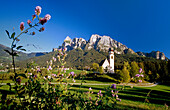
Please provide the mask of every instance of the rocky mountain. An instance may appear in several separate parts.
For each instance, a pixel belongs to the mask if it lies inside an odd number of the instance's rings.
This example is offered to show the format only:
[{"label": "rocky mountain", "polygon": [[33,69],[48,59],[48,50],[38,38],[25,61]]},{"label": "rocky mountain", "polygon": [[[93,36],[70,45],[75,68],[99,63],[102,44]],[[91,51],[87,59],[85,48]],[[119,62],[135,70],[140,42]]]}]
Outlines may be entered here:
[{"label": "rocky mountain", "polygon": [[168,59],[163,52],[157,51],[153,51],[149,53],[139,52],[136,53],[140,56],[147,57],[151,57],[162,60],[168,60]]},{"label": "rocky mountain", "polygon": [[77,38],[71,39],[68,35],[65,39],[63,43],[59,48],[62,48],[67,47],[68,51],[75,49],[89,50],[94,49],[98,51],[99,52],[108,52],[109,48],[114,48],[115,53],[120,54],[133,54],[146,57],[151,57],[162,60],[168,60],[168,59],[163,52],[156,51],[152,51],[151,53],[138,52],[136,53],[130,48],[129,48],[125,45],[113,39],[109,36],[102,36],[95,34],[93,34],[87,42],[85,39],[81,38]]},{"label": "rocky mountain", "polygon": [[63,43],[59,48],[67,47],[68,51],[71,50],[79,48],[80,49],[85,50],[89,50],[94,49],[100,52],[100,51],[104,52],[108,52],[109,48],[111,48],[111,47],[115,49],[115,53],[120,54],[129,54],[127,53],[133,54],[137,54],[134,51],[121,43],[113,39],[109,36],[102,36],[96,34],[92,35],[88,41],[84,40],[86,39],[81,38],[77,38],[71,39],[68,35],[66,38]]}]

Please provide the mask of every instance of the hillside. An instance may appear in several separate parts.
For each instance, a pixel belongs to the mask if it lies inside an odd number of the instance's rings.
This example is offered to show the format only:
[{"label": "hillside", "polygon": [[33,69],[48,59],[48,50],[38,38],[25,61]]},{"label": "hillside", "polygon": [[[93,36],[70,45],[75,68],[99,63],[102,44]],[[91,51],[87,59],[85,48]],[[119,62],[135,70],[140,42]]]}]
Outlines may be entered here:
[{"label": "hillside", "polygon": [[[0,63],[7,64],[9,64],[11,61],[11,56],[6,52],[3,50],[9,50],[10,52],[10,48],[5,46],[1,44],[0,45]],[[15,57],[16,59],[14,60],[18,61],[22,61],[33,57],[44,55],[48,53],[45,52],[33,53],[27,53],[29,54],[21,52],[17,51],[17,52],[19,56],[20,57]]]},{"label": "hillside", "polygon": [[[87,66],[91,66],[93,62],[94,63],[99,63],[101,65],[103,60],[106,58],[107,58],[108,54],[107,52],[99,52],[94,49],[88,50],[77,49],[73,49],[66,53],[68,54],[65,60],[67,62],[65,66],[68,67],[72,67],[81,68]],[[124,61],[133,62],[131,61],[141,62],[145,62],[150,61],[155,62],[159,62],[162,60],[158,60],[154,58],[150,57],[144,57],[136,55],[130,54],[115,54],[115,68],[120,68],[123,64]],[[17,62],[17,66],[22,67],[26,67],[26,64],[29,62],[35,61],[39,66],[46,66],[47,64],[46,62],[51,60],[53,55],[54,55],[54,52],[51,52],[47,54],[42,56],[34,57],[31,58],[26,60]],[[59,61],[55,62],[55,66],[56,65],[60,64],[57,62]],[[55,57],[57,57],[56,55]]]}]

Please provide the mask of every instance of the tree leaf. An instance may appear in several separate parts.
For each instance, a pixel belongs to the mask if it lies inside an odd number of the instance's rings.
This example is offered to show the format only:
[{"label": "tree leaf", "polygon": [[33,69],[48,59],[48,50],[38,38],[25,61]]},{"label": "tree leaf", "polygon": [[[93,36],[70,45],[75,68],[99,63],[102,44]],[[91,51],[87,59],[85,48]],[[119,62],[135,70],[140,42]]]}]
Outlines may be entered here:
[{"label": "tree leaf", "polygon": [[25,49],[21,49],[19,50],[26,51],[26,49]]},{"label": "tree leaf", "polygon": [[11,47],[13,48],[17,47],[16,46],[16,44]]},{"label": "tree leaf", "polygon": [[4,51],[5,51],[10,55],[12,55],[12,53],[8,50],[4,49]]},{"label": "tree leaf", "polygon": [[12,56],[19,56],[16,52],[12,54],[14,55]]},{"label": "tree leaf", "polygon": [[6,30],[5,30],[9,38],[11,39],[11,38],[8,31]]},{"label": "tree leaf", "polygon": [[14,38],[15,34],[15,32],[13,32],[11,36],[11,38]]},{"label": "tree leaf", "polygon": [[18,46],[16,49],[18,50],[19,49],[23,47],[24,46]]}]

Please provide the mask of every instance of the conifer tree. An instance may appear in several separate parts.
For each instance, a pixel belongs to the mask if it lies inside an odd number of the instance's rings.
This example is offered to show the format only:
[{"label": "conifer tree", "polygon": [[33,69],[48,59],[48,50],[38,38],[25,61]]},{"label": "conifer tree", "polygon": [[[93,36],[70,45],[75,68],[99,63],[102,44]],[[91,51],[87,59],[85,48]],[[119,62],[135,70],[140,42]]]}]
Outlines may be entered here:
[{"label": "conifer tree", "polygon": [[131,61],[131,66],[130,73],[131,77],[134,77],[138,72],[139,74],[139,68],[138,64],[134,61],[132,63]]}]

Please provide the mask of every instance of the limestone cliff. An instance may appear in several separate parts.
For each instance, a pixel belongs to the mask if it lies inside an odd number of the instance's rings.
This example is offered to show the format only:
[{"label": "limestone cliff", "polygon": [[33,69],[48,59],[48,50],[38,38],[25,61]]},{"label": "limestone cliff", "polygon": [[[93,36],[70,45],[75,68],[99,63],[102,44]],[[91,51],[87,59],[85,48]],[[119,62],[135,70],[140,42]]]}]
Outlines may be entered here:
[{"label": "limestone cliff", "polygon": [[168,58],[166,58],[165,54],[163,52],[157,51],[153,51],[149,53],[139,52],[136,53],[140,56],[147,57],[151,57],[162,60],[168,60]]},{"label": "limestone cliff", "polygon": [[98,51],[100,51],[107,52],[111,47],[114,48],[115,52],[115,53],[120,54],[124,54],[129,53],[134,54],[135,52],[131,49],[119,42],[113,39],[109,36],[102,36],[96,34],[92,35],[88,41],[84,40],[86,39],[80,38],[74,38],[73,40],[69,37],[67,36],[62,45],[63,48],[64,46],[68,48],[68,50],[70,50],[78,48],[82,49],[91,50],[93,48]]}]

